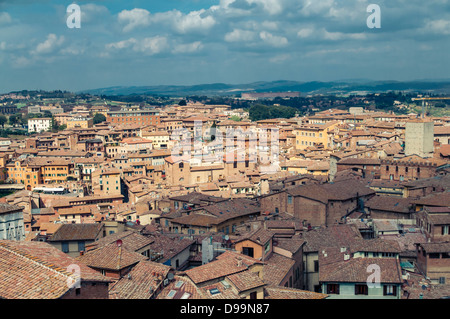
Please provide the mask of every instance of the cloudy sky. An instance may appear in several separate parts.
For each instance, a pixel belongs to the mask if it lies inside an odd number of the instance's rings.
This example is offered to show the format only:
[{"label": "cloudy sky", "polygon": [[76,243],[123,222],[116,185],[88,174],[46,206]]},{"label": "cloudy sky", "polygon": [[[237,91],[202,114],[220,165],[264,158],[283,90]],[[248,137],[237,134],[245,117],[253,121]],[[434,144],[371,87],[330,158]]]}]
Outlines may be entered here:
[{"label": "cloudy sky", "polygon": [[[185,85],[220,82],[233,84],[275,80],[324,81],[348,79],[397,80],[435,79],[450,79],[450,0],[167,0],[94,1],[14,0],[0,0],[0,93],[24,89],[59,89],[72,91],[113,86],[154,85]],[[81,7],[81,28],[68,28],[66,23],[68,15],[67,8],[73,2]],[[369,4],[378,4],[381,10],[381,28],[369,29],[366,22],[370,14],[366,11]]]}]

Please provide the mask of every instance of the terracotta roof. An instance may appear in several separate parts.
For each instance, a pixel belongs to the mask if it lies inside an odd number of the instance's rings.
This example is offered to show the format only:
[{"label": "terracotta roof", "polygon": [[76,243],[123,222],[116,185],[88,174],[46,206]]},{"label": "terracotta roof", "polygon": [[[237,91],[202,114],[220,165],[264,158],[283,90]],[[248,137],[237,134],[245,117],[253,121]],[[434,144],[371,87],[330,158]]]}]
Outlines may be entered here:
[{"label": "terracotta roof", "polygon": [[153,233],[148,236],[153,241],[150,245],[150,249],[156,253],[163,253],[162,259],[158,261],[163,263],[171,259],[175,256],[179,254],[189,248],[195,241],[187,238],[176,238],[178,237],[171,238],[163,234]]},{"label": "terracotta roof", "polygon": [[154,295],[158,288],[162,285],[163,281],[160,279],[165,279],[171,267],[162,264],[150,261],[140,261],[129,273],[128,275],[120,279],[110,290],[110,299],[148,299]]},{"label": "terracotta roof", "polygon": [[186,271],[187,276],[196,284],[201,284],[213,280],[222,278],[222,279],[229,275],[247,270],[250,266],[256,263],[263,263],[256,259],[237,253],[228,251],[217,257],[216,260],[206,264]]},{"label": "terracotta roof", "polygon": [[319,201],[326,204],[330,200],[345,200],[359,196],[363,196],[376,193],[371,189],[364,184],[356,180],[346,180],[344,181],[339,181],[335,183],[323,184],[302,185],[287,190],[287,192],[293,196],[300,196]]},{"label": "terracotta roof", "polygon": [[249,240],[263,246],[264,245],[273,238],[274,234],[274,233],[261,227],[257,229],[248,233],[249,234],[242,235],[240,239],[236,240],[235,243],[237,243],[245,240]]},{"label": "terracotta roof", "polygon": [[120,239],[122,242],[122,246],[126,249],[134,252],[140,249],[149,245],[154,242],[154,239],[140,234],[139,232],[131,230],[125,230],[125,231],[112,234],[106,236],[86,246],[87,251],[93,249],[111,244],[116,242]]},{"label": "terracotta roof", "polygon": [[410,208],[412,201],[411,199],[407,198],[396,197],[390,196],[382,196],[378,195],[373,197],[366,201],[364,205],[372,210],[378,210],[395,213],[412,213]]},{"label": "terracotta roof", "polygon": [[116,243],[114,243],[86,252],[84,255],[76,257],[76,259],[92,268],[99,269],[106,269],[111,270],[118,271],[125,268],[135,264],[142,260],[147,260],[148,258],[140,254],[133,251],[130,251],[123,247],[119,247]]},{"label": "terracotta roof", "polygon": [[85,265],[77,262],[77,261],[61,251],[44,242],[33,241],[31,242],[17,242],[2,240],[0,243],[0,273],[2,274],[0,282],[0,297],[8,299],[53,299],[60,298],[68,292],[77,281],[77,275],[69,270],[69,266],[76,265],[80,267],[80,281],[94,281],[109,282],[108,279]]},{"label": "terracotta roof", "polygon": [[378,159],[364,158],[344,158],[338,162],[338,166],[339,164],[346,165],[380,165],[381,163],[382,162]]},{"label": "terracotta roof", "polygon": [[266,261],[265,259],[265,263],[263,267],[262,277],[264,282],[270,285],[276,285],[274,286],[280,285],[283,280],[291,270],[295,263],[293,259],[274,253]]},{"label": "terracotta roof", "polygon": [[444,192],[442,193],[436,193],[422,198],[413,202],[415,204],[427,206],[449,207],[450,207],[450,192]]},{"label": "terracotta roof", "polygon": [[349,224],[344,224],[342,225],[334,225],[318,229],[314,229],[303,233],[303,239],[307,242],[304,248],[304,252],[314,252],[322,250],[325,247],[344,247],[349,245],[349,244],[363,239],[358,229],[355,225]]},{"label": "terracotta roof", "polygon": [[291,288],[275,286],[265,287],[265,299],[324,299],[329,296],[325,294]]},{"label": "terracotta roof", "polygon": [[352,252],[375,252],[396,253],[400,253],[401,251],[399,244],[395,242],[385,240],[378,238],[375,239],[362,239],[349,244],[346,246],[350,248]]},{"label": "terracotta roof", "polygon": [[439,243],[421,243],[420,246],[422,246],[427,253],[450,253],[450,242],[441,242]]},{"label": "terracotta roof", "polygon": [[230,284],[228,278],[216,283],[210,284],[206,286],[201,287],[200,289],[205,299],[240,299],[239,293],[234,286]]},{"label": "terracotta roof", "polygon": [[165,287],[158,294],[157,299],[205,299],[207,298],[203,293],[187,276],[183,276],[175,275],[173,280]]},{"label": "terracotta roof", "polygon": [[405,283],[402,288],[405,293],[402,297],[402,299],[437,299],[444,298],[448,299],[450,296],[450,284],[431,284],[430,280],[428,280],[424,277],[415,273],[409,273],[410,277]]},{"label": "terracotta roof", "polygon": [[292,237],[288,239],[284,239],[280,238],[276,239],[276,244],[274,241],[274,246],[275,246],[288,251],[294,254],[298,252],[306,242],[305,241],[304,239],[296,237],[292,236],[294,237]]},{"label": "terracotta roof", "polygon": [[380,269],[380,283],[396,283],[400,284],[403,282],[401,274],[401,270],[399,260],[395,258],[351,258],[348,260],[325,264],[320,263],[319,280],[321,282],[340,282],[363,283],[367,283],[368,274],[367,270],[369,266],[376,264]]},{"label": "terracotta roof", "polygon": [[23,210],[23,207],[15,205],[12,205],[4,203],[0,203],[0,214],[8,213],[13,212],[20,210]]},{"label": "terracotta roof", "polygon": [[243,271],[245,272],[241,272],[230,275],[226,277],[235,287],[238,291],[239,293],[244,292],[251,289],[264,286],[266,284],[259,278],[258,274],[250,271]]},{"label": "terracotta roof", "polygon": [[93,240],[96,238],[103,227],[103,224],[96,223],[94,224],[63,224],[53,235],[49,240],[50,242],[59,241],[84,240]]}]

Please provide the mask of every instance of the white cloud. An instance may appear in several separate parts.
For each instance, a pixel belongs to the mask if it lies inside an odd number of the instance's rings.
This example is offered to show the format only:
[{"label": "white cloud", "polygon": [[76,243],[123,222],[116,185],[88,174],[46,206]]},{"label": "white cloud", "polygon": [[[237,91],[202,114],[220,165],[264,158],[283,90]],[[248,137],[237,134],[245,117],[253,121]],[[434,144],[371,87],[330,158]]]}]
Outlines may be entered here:
[{"label": "white cloud", "polygon": [[314,29],[312,28],[302,28],[297,32],[297,36],[300,38],[307,38],[314,34]]},{"label": "white cloud", "polygon": [[329,13],[333,8],[334,3],[335,5],[335,0],[323,0],[319,1],[315,0],[302,0],[301,3],[302,5],[301,14],[305,16],[320,15],[324,16],[325,15],[329,15]]},{"label": "white cloud", "polygon": [[31,60],[25,57],[21,56],[19,57],[14,57],[12,60],[12,66],[16,68],[21,68],[29,66],[31,64]]},{"label": "white cloud", "polygon": [[271,15],[274,15],[279,14],[283,11],[283,7],[281,3],[283,1],[279,0],[247,0],[247,3],[251,4],[255,4],[262,5],[265,11]]},{"label": "white cloud", "polygon": [[366,35],[363,33],[352,33],[332,32],[328,32],[327,30],[323,29],[322,30],[322,35],[323,39],[335,41],[340,40],[350,39],[357,40],[362,40],[366,38]]},{"label": "white cloud", "polygon": [[206,31],[213,27],[216,23],[215,19],[210,15],[205,15],[206,11],[203,9],[198,11],[193,11],[186,15],[178,15],[179,19],[175,21],[174,20],[175,28],[178,32],[185,34],[194,31]]},{"label": "white cloud", "polygon": [[106,48],[111,49],[122,49],[127,48],[136,43],[137,43],[137,40],[133,38],[129,38],[131,39],[116,42],[114,43],[110,43],[106,45]]},{"label": "white cloud", "polygon": [[84,53],[85,53],[85,49],[82,47],[73,46],[65,48],[60,51],[62,54],[73,55],[80,55]]},{"label": "white cloud", "polygon": [[137,27],[146,26],[150,25],[151,21],[151,17],[150,12],[144,9],[136,8],[130,10],[125,10],[121,11],[118,15],[118,20],[120,24],[125,24],[123,31],[128,32],[136,28]]},{"label": "white cloud", "polygon": [[12,22],[11,16],[6,12],[0,12],[0,25],[7,24],[11,22]]},{"label": "white cloud", "polygon": [[291,56],[290,54],[279,54],[281,55],[277,55],[269,59],[270,62],[273,63],[280,63],[284,62],[292,57]]},{"label": "white cloud", "polygon": [[133,49],[136,51],[146,53],[144,54],[150,55],[157,54],[162,52],[168,49],[168,43],[167,38],[159,36],[155,36],[157,37],[149,37],[144,39],[136,44]]},{"label": "white cloud", "polygon": [[230,42],[247,42],[252,41],[254,40],[256,36],[255,32],[251,31],[238,29],[234,29],[233,31],[226,34],[225,37],[225,41]]},{"label": "white cloud", "polygon": [[152,55],[156,54],[161,53],[167,50],[169,46],[168,43],[167,38],[159,36],[154,37],[148,37],[141,40],[138,40],[134,38],[130,38],[130,39],[108,44],[106,46],[107,49],[113,49],[120,50],[130,48],[135,52],[143,53],[146,55]]},{"label": "white cloud", "polygon": [[109,11],[107,7],[98,5],[96,4],[91,3],[89,4],[82,5],[80,6],[81,14],[81,19],[82,23],[87,23],[95,21],[101,22],[103,21],[103,17],[109,14]]},{"label": "white cloud", "polygon": [[194,53],[202,50],[203,49],[203,45],[202,42],[198,41],[196,41],[191,43],[185,44],[181,44],[175,45],[174,50],[173,48],[172,53]]},{"label": "white cloud", "polygon": [[38,44],[36,48],[32,53],[33,54],[41,54],[50,53],[52,52],[63,44],[65,40],[64,36],[59,37],[53,33],[48,35],[46,40],[43,42]]},{"label": "white cloud", "polygon": [[259,35],[262,40],[266,43],[272,46],[277,47],[282,47],[287,45],[289,43],[288,42],[287,38],[279,36],[276,36],[268,32],[264,31],[261,31]]},{"label": "white cloud", "polygon": [[429,32],[438,34],[449,35],[450,33],[450,20],[439,19],[441,20],[436,20],[427,22],[425,26],[424,30]]}]

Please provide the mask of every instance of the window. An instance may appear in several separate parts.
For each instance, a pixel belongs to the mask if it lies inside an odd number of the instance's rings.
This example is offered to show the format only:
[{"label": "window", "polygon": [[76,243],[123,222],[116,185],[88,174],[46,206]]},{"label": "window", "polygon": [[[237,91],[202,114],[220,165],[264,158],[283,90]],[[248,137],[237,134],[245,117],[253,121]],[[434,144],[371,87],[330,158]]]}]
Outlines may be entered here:
[{"label": "window", "polygon": [[292,204],[293,200],[292,199],[294,198],[290,195],[288,195],[288,204]]},{"label": "window", "polygon": [[339,294],[339,284],[327,284],[327,294]]},{"label": "window", "polygon": [[316,260],[314,262],[314,272],[318,272],[319,270],[319,262],[320,261]]},{"label": "window", "polygon": [[355,295],[368,295],[368,286],[365,284],[355,284]]},{"label": "window", "polygon": [[393,285],[384,285],[383,288],[383,295],[386,296],[396,296],[397,294],[397,287]]},{"label": "window", "polygon": [[264,252],[265,252],[266,255],[270,250],[270,240],[265,246]]},{"label": "window", "polygon": [[85,242],[83,241],[79,241],[78,244],[78,250],[79,252],[84,251],[85,251]]},{"label": "window", "polygon": [[243,249],[242,254],[243,254],[250,257],[254,257],[254,249],[251,247],[243,247]]},{"label": "window", "polygon": [[430,253],[429,256],[430,259],[438,259],[440,258],[440,254],[438,253]]},{"label": "window", "polygon": [[449,233],[449,228],[450,226],[446,225],[447,226],[442,226],[442,235],[448,235]]},{"label": "window", "polygon": [[69,252],[69,246],[68,242],[62,242],[62,252],[67,253]]}]

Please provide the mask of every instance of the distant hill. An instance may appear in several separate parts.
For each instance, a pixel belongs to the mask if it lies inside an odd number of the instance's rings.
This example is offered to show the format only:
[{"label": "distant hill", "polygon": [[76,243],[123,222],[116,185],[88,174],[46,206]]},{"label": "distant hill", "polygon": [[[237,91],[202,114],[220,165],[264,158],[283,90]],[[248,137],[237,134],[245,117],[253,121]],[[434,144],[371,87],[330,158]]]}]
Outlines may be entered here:
[{"label": "distant hill", "polygon": [[283,81],[257,82],[246,84],[228,84],[222,83],[204,84],[184,86],[178,85],[138,86],[118,86],[88,90],[77,93],[86,93],[94,95],[105,95],[109,96],[120,95],[159,95],[177,97],[191,96],[195,95],[200,96],[204,95],[209,96],[228,96],[237,95],[247,92],[281,92],[298,91],[304,94],[342,94],[359,92],[376,93],[391,91],[401,91],[418,92],[438,94],[450,94],[450,80],[422,80],[405,82],[395,81],[343,80],[344,81],[322,82],[315,81],[311,82]]}]

